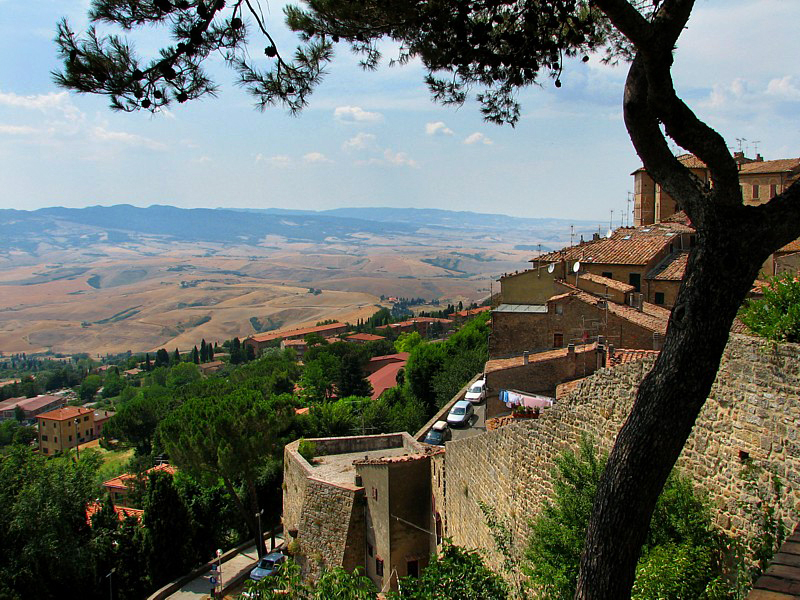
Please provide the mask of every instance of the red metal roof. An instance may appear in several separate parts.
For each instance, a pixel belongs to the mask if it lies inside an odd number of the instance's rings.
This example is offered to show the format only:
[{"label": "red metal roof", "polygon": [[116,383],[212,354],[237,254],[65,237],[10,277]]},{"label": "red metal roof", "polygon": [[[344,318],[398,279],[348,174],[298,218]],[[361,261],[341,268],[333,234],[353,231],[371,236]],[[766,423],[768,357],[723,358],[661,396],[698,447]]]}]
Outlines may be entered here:
[{"label": "red metal roof", "polygon": [[393,362],[384,366],[366,378],[372,386],[373,391],[371,396],[373,400],[378,398],[388,389],[397,385],[397,375],[399,371],[405,367],[406,363],[404,360],[399,362]]}]

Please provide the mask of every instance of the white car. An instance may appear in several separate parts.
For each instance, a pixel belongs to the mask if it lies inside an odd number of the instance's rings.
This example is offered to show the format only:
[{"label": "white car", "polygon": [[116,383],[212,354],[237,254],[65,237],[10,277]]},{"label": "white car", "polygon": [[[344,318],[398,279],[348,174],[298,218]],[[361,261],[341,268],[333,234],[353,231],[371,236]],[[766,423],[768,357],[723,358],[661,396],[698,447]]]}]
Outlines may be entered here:
[{"label": "white car", "polygon": [[485,379],[479,379],[472,384],[465,395],[465,400],[466,400],[474,404],[480,404],[486,397],[486,384]]},{"label": "white car", "polygon": [[474,413],[473,405],[468,401],[464,400],[460,400],[455,403],[451,409],[447,417],[447,423],[453,426],[468,426]]},{"label": "white car", "polygon": [[250,573],[250,579],[254,581],[259,581],[264,578],[275,575],[286,560],[286,556],[279,552],[273,552],[261,558],[255,568],[252,569]]}]

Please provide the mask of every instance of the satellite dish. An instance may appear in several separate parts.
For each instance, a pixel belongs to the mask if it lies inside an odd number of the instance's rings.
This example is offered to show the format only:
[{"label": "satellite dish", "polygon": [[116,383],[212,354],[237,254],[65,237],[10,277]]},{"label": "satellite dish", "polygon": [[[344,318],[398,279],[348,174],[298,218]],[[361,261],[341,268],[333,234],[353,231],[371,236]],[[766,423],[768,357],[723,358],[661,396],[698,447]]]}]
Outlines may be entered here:
[{"label": "satellite dish", "polygon": [[606,238],[611,238],[613,234],[613,231],[610,229],[609,229],[606,234]]},{"label": "satellite dish", "polygon": [[547,269],[547,272],[552,274],[553,273],[555,269],[555,265],[554,263],[550,263]]},{"label": "satellite dish", "polygon": [[580,261],[576,261],[573,267],[573,272],[577,274],[579,271],[581,266]]}]

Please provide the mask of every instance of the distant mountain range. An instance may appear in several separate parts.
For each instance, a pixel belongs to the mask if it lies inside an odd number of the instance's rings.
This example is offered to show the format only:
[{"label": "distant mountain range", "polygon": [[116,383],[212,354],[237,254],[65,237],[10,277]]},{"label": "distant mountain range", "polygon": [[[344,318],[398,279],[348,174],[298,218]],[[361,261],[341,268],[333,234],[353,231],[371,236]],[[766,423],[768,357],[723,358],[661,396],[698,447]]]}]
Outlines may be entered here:
[{"label": "distant mountain range", "polygon": [[158,205],[143,208],[122,204],[111,206],[93,206],[80,209],[57,207],[28,211],[0,208],[0,252],[18,251],[33,252],[42,243],[52,246],[79,248],[102,242],[118,244],[133,241],[140,236],[157,236],[167,241],[201,241],[228,244],[256,244],[266,236],[281,236],[290,241],[319,243],[327,241],[362,242],[364,234],[383,236],[413,236],[421,230],[441,229],[452,235],[459,230],[502,235],[513,230],[516,234],[531,232],[537,241],[552,240],[559,246],[572,224],[577,234],[595,231],[595,223],[552,219],[518,218],[504,215],[430,209],[366,208],[344,208],[320,211],[274,209],[187,209]]}]

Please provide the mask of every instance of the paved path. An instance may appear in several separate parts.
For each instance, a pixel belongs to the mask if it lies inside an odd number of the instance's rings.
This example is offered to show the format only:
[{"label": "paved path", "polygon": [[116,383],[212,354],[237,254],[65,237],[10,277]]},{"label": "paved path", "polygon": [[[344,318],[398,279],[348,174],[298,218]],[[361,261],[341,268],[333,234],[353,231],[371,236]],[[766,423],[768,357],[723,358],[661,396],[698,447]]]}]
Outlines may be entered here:
[{"label": "paved path", "polygon": [[[238,575],[253,568],[258,558],[255,544],[240,552],[222,565],[223,584],[226,584]],[[168,597],[171,600],[195,600],[208,599],[210,594],[211,588],[209,581],[210,572],[207,572],[183,586],[180,590]]]}]

